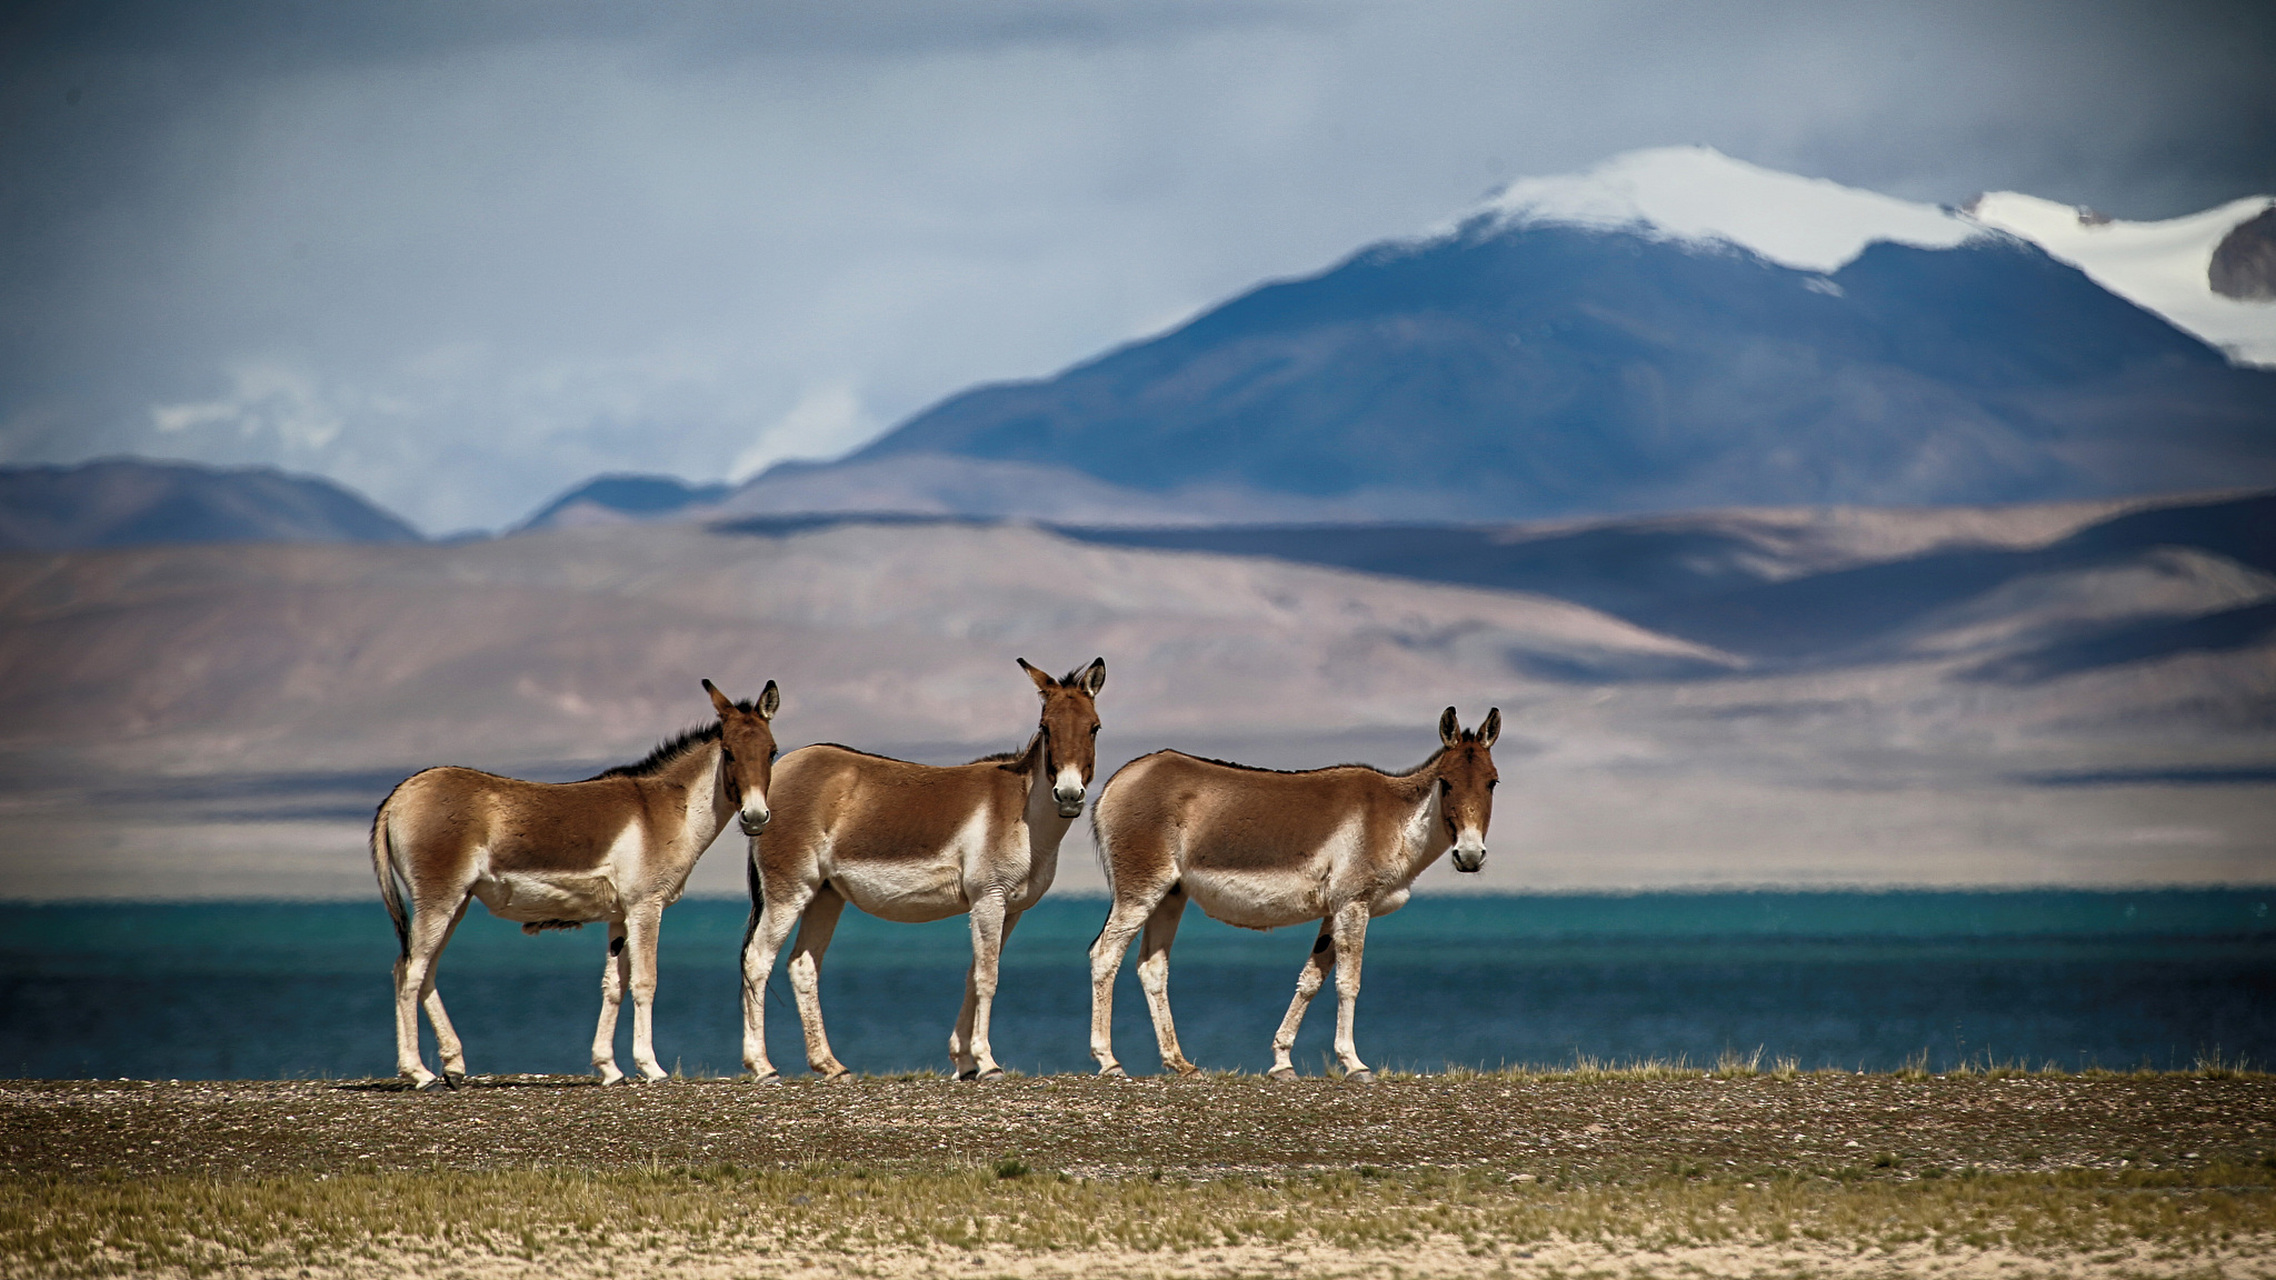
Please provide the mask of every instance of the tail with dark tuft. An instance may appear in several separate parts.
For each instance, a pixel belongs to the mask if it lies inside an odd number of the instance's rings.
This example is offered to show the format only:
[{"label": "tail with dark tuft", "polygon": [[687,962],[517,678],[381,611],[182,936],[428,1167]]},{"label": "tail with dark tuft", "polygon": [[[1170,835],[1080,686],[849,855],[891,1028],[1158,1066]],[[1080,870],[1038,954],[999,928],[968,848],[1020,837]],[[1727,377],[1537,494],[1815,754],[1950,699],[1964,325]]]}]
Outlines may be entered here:
[{"label": "tail with dark tuft", "polygon": [[746,858],[746,881],[751,900],[751,907],[743,940],[743,949],[747,953],[752,939],[760,925],[763,905],[763,890],[754,841],[754,847]]},{"label": "tail with dark tuft", "polygon": [[402,893],[402,886],[393,864],[391,839],[388,830],[388,804],[383,802],[375,815],[370,836],[370,843],[375,873],[383,900],[399,939],[399,959],[408,958],[408,935],[409,921]]}]

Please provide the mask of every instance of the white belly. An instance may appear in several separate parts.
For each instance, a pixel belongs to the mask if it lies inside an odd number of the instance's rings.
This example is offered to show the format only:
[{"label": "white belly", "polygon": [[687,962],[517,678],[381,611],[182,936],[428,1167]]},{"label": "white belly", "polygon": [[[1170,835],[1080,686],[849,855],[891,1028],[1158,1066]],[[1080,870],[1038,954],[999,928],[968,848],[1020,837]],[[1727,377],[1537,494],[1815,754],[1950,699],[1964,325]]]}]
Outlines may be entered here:
[{"label": "white belly", "polygon": [[553,921],[595,922],[623,920],[623,906],[614,885],[606,876],[592,874],[511,872],[485,877],[476,882],[472,892],[495,917],[526,923]]},{"label": "white belly", "polygon": [[855,907],[879,918],[908,923],[931,921],[963,913],[969,908],[963,890],[961,868],[954,862],[938,857],[885,863],[867,863],[855,867],[829,867],[829,882]]},{"label": "white belly", "polygon": [[1263,929],[1287,926],[1321,918],[1327,910],[1319,878],[1302,872],[1269,872],[1247,871],[1235,874],[1187,873],[1179,881],[1192,903],[1214,919],[1244,928]]}]

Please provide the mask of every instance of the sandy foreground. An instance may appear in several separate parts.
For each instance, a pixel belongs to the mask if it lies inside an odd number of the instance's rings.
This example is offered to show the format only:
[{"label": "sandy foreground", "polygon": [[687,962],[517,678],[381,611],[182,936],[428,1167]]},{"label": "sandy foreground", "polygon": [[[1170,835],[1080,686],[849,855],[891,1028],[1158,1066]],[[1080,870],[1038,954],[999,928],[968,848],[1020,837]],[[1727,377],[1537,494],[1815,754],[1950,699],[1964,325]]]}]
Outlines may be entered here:
[{"label": "sandy foreground", "polygon": [[548,1256],[531,1260],[466,1251],[442,1256],[387,1250],[367,1259],[297,1269],[302,1276],[364,1280],[413,1275],[444,1280],[523,1280],[669,1276],[699,1280],[881,1278],[956,1276],[1072,1280],[1109,1276],[1138,1280],[1238,1280],[1249,1277],[1630,1277],[1946,1277],[1957,1280],[2094,1275],[2120,1277],[2258,1277],[2276,1275],[2276,1240],[2261,1238],[2214,1250],[2183,1254],[2140,1246],[2086,1256],[2050,1257],[1997,1248],[1940,1251],[1924,1246],[1861,1250],[1844,1246],[1753,1243],[1647,1249],[1567,1239],[1511,1248],[1469,1247],[1456,1240],[1429,1240],[1382,1249],[1224,1247],[1175,1253],[1091,1249],[1044,1254],[1012,1250],[872,1249],[855,1252],[779,1249],[710,1254],[667,1246],[579,1259]]},{"label": "sandy foreground", "polygon": [[481,1077],[457,1092],[405,1093],[389,1082],[22,1082],[0,1085],[0,1273],[33,1277],[116,1274],[344,1277],[863,1276],[2276,1276],[2276,1079],[2238,1075],[1933,1077],[1689,1073],[1390,1077],[1370,1087],[1236,1077],[1114,1082],[1062,1077],[977,1086],[927,1078],[763,1087],[716,1079],[608,1089],[568,1078]]}]

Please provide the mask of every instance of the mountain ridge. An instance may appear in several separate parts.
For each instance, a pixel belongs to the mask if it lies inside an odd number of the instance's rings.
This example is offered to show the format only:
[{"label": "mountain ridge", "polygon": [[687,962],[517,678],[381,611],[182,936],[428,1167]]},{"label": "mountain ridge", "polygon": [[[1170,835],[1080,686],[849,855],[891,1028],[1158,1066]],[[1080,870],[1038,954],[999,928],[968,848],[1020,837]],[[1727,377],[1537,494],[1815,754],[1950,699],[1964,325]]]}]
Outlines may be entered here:
[{"label": "mountain ridge", "polygon": [[1738,250],[1704,252],[1627,233],[1530,226],[1364,250],[1318,276],[1255,288],[1170,333],[1087,360],[1050,379],[977,388],[950,398],[845,459],[851,465],[918,452],[1071,468],[1147,492],[1208,482],[1313,498],[1351,498],[1374,486],[1416,491],[1412,517],[1435,495],[1449,519],[1518,518],[1739,505],[1972,503],[2051,500],[2203,486],[2276,477],[2276,375],[2232,368],[2215,350],[2018,240],[1990,241],[1931,251],[1877,241],[1828,278],[1783,267]]},{"label": "mountain ridge", "polygon": [[67,466],[0,467],[0,549],[63,550],[88,547],[267,541],[404,543],[425,540],[410,525],[344,486],[320,477],[292,474],[273,467],[222,468],[137,458],[108,458]]}]

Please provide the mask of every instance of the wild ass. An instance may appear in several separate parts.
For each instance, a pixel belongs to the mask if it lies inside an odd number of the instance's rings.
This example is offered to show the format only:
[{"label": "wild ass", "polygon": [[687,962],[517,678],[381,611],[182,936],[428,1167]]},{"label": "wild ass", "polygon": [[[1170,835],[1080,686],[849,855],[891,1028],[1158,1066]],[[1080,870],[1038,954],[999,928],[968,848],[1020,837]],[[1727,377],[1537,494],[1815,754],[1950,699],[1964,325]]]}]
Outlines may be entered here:
[{"label": "wild ass", "polygon": [[925,766],[823,743],[799,749],[781,759],[773,792],[776,820],[750,843],[753,909],[743,951],[744,1069],[762,1083],[780,1083],[767,1052],[764,1030],[765,983],[794,922],[799,939],[787,965],[812,1070],[829,1079],[849,1074],[829,1048],[818,998],[818,968],[846,902],[886,920],[916,923],[968,913],[973,949],[962,1006],[948,1045],[959,1079],[994,1079],[1002,1074],[992,1054],[988,1029],[1001,949],[1022,913],[1047,891],[1055,877],[1059,844],[1081,810],[1095,767],[1096,708],[1107,670],[1101,658],[1059,680],[1018,659],[1042,698],[1038,728],[1026,748],[950,767]]},{"label": "wild ass", "polygon": [[430,768],[402,782],[378,808],[371,834],[371,851],[381,892],[399,937],[400,957],[394,968],[399,1073],[423,1089],[437,1080],[421,1060],[416,1012],[422,1003],[435,1032],[446,1082],[455,1087],[466,1075],[463,1050],[435,987],[435,965],[472,899],[480,899],[494,916],[522,922],[525,934],[603,921],[610,925],[600,1016],[590,1058],[605,1085],[625,1079],[615,1062],[614,1039],[619,1005],[628,986],[634,999],[634,1058],[645,1079],[664,1077],[653,1052],[651,1015],[660,913],[679,897],[696,862],[731,818],[753,834],[769,822],[768,789],[776,746],[769,722],[779,707],[780,692],[770,680],[756,702],[732,702],[707,680],[703,682],[719,720],[681,734],[636,764],[613,768],[583,782],[539,784],[457,767]]},{"label": "wild ass", "polygon": [[1335,1050],[1348,1081],[1370,1082],[1373,1074],[1355,1053],[1353,1023],[1367,922],[1406,904],[1414,878],[1451,847],[1458,872],[1482,868],[1496,772],[1489,752],[1501,726],[1497,707],[1475,732],[1460,729],[1456,709],[1448,706],[1438,723],[1443,747],[1415,769],[1395,775],[1357,764],[1294,773],[1265,770],[1163,751],[1134,760],[1110,778],[1092,811],[1094,830],[1113,900],[1107,921],[1090,951],[1093,991],[1091,1050],[1103,1076],[1124,1074],[1110,1047],[1113,981],[1133,936],[1144,930],[1138,971],[1165,1067],[1185,1075],[1197,1071],[1178,1047],[1167,995],[1168,954],[1188,898],[1215,919],[1246,928],[1269,929],[1319,918],[1321,929],[1274,1042],[1273,1078],[1294,1078],[1290,1054],[1301,1019],[1332,967],[1339,997]]}]

